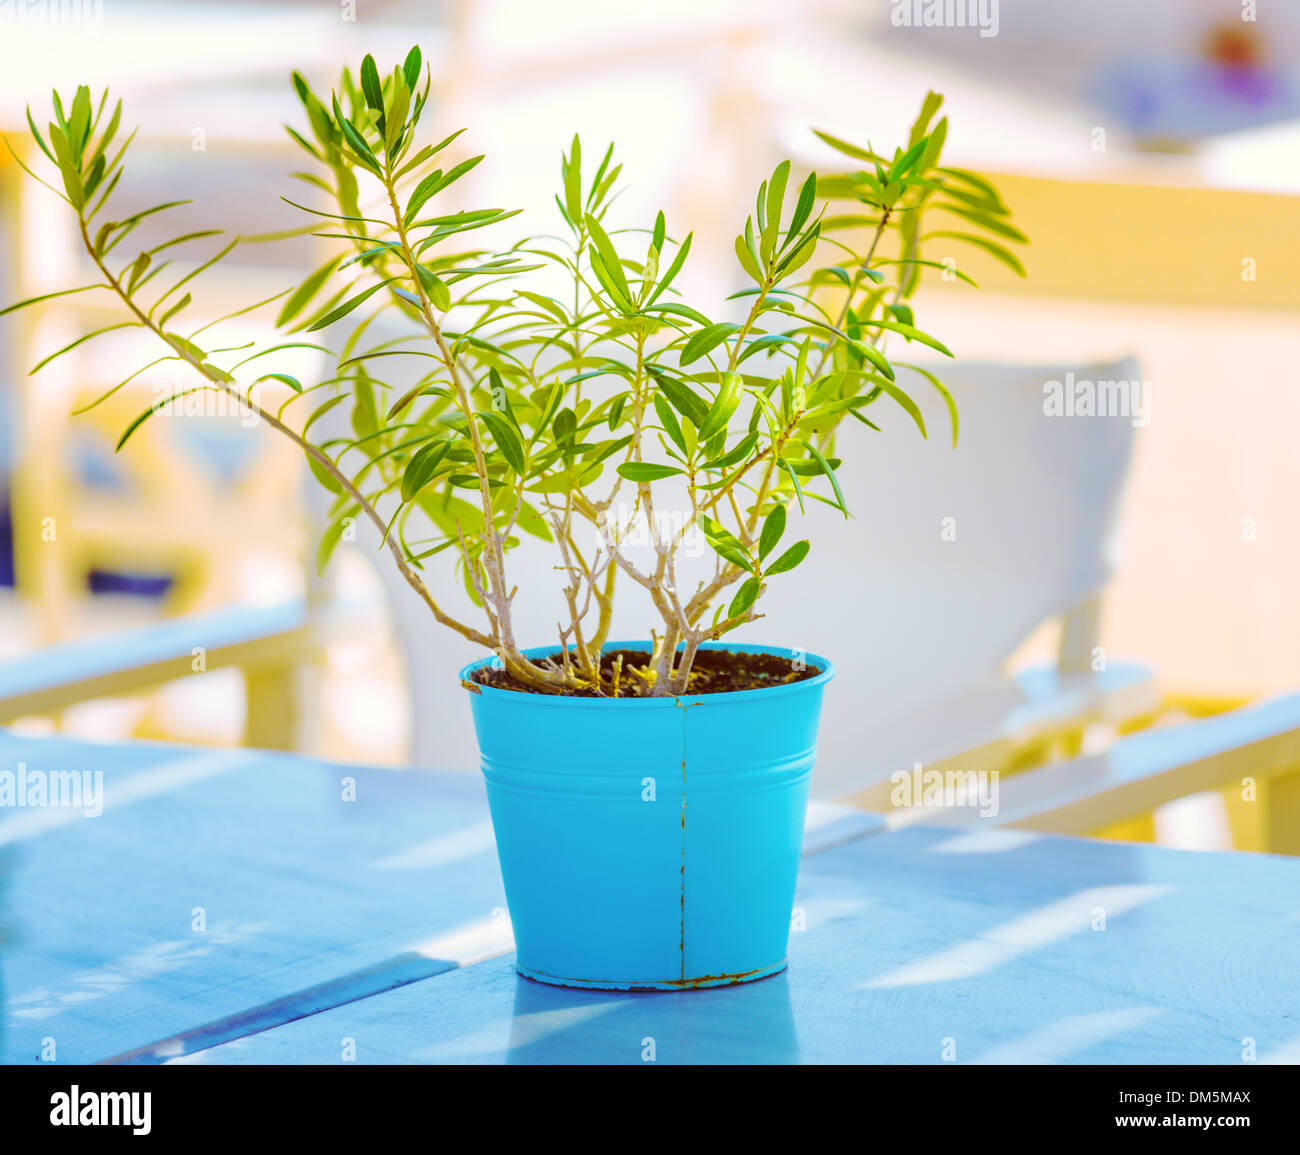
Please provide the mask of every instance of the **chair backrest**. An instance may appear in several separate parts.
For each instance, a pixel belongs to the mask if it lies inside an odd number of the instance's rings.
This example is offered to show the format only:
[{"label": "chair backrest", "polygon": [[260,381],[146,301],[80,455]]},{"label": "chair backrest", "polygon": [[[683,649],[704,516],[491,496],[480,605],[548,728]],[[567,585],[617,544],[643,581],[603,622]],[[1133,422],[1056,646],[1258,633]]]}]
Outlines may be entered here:
[{"label": "chair backrest", "polygon": [[[774,581],[766,604],[769,621],[750,628],[777,643],[805,648],[830,658],[838,671],[826,699],[818,765],[850,768],[863,784],[896,768],[873,761],[873,737],[928,703],[941,704],[994,683],[1006,658],[1041,624],[1070,611],[1103,588],[1111,573],[1113,528],[1131,453],[1135,425],[1129,417],[1058,416],[1048,401],[1072,383],[1138,382],[1138,364],[1128,359],[1114,363],[1066,366],[954,365],[942,373],[959,404],[960,430],[956,449],[942,400],[929,384],[907,369],[898,376],[923,409],[930,438],[922,440],[908,416],[884,400],[868,410],[883,435],[854,422],[838,449],[845,462],[838,473],[853,520],[821,505],[808,514],[816,534],[810,559],[781,586]],[[925,735],[917,735],[917,760],[926,758]]]},{"label": "chair backrest", "polygon": [[[1109,541],[1131,452],[1134,422],[1128,411],[1112,417],[1057,416],[1049,403],[1059,390],[1092,388],[1113,401],[1119,391],[1101,383],[1138,381],[1138,365],[1131,359],[1112,363],[1052,366],[950,365],[943,375],[960,404],[960,439],[954,450],[943,400],[920,375],[901,369],[900,380],[919,401],[931,436],[924,441],[904,412],[884,397],[868,411],[883,433],[846,421],[838,451],[845,461],[838,474],[853,519],[810,501],[805,521],[795,512],[786,536],[812,536],[814,550],[802,568],[772,581],[763,603],[765,618],[731,637],[820,652],[838,667],[823,713],[819,763],[871,764],[871,731],[888,728],[892,717],[991,683],[1008,655],[1042,622],[1069,611],[1102,588],[1110,573]],[[468,709],[454,672],[478,654],[475,647],[440,627],[382,557],[377,567],[389,591],[410,681],[413,763],[470,768],[478,764]],[[516,633],[528,643],[543,644],[555,636],[554,614],[520,594]],[[545,551],[526,548],[511,556],[515,581],[524,586],[530,573],[549,581],[553,561]],[[648,626],[625,611],[616,620],[614,637],[643,637]]]}]

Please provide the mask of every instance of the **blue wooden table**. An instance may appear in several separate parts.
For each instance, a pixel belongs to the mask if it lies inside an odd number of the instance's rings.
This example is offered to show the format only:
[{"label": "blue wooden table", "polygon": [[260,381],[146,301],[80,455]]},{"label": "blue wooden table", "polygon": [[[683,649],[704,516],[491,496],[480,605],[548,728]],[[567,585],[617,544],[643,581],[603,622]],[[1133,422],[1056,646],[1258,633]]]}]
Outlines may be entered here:
[{"label": "blue wooden table", "polygon": [[0,1059],[10,1063],[103,1061],[220,1063],[479,1062],[990,1062],[1219,1063],[1300,1061],[1300,859],[1228,853],[1196,853],[1000,830],[957,832],[916,826],[889,832],[874,817],[819,807],[812,815],[796,902],[788,972],[742,988],[642,995],[545,988],[513,974],[509,925],[481,783],[476,775],[364,769],[253,751],[21,738],[0,730],[0,775],[49,784],[54,773],[102,772],[103,814],[67,806],[0,806]]}]

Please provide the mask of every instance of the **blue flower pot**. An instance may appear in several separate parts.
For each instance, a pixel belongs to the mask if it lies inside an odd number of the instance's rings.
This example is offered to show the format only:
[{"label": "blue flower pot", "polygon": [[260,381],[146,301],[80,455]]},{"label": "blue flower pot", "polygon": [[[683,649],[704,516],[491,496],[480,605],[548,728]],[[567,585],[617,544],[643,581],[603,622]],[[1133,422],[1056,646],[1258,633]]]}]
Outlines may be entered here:
[{"label": "blue flower pot", "polygon": [[[718,643],[707,648],[781,655],[821,670],[816,676],[794,683],[749,691],[648,699],[579,698],[525,693],[476,685],[468,677],[492,658],[468,666],[461,672],[471,703],[505,888],[515,935],[517,971],[530,978],[555,985],[634,990],[667,990],[732,985],[783,971],[822,696],[834,669],[822,658],[776,647]],[[645,642],[610,642],[606,649],[650,649]],[[531,658],[554,653],[554,646],[527,651]]]}]

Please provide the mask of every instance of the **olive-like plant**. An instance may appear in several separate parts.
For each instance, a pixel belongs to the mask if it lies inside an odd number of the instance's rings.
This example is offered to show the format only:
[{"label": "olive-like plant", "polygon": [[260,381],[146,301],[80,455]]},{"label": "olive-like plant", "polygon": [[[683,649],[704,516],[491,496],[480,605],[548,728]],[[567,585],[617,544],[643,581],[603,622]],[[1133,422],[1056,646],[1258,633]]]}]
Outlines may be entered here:
[{"label": "olive-like plant", "polygon": [[[970,281],[953,263],[924,259],[921,247],[933,237],[976,246],[1023,274],[1007,244],[1023,241],[997,191],[980,175],[939,164],[947,129],[939,95],[928,94],[905,146],[887,155],[817,133],[854,166],[845,174],[791,183],[792,164],[783,161],[759,188],[754,211],[735,240],[735,255],[748,280],[733,319],[718,320],[682,299],[675,286],[691,248],[691,234],[674,241],[661,211],[648,230],[615,230],[606,222],[620,170],[610,150],[588,170],[577,138],[562,162],[561,239],[523,239],[505,251],[464,249],[463,235],[516,215],[496,208],[440,212],[438,196],[484,158],[441,166],[458,133],[430,145],[416,140],[431,86],[418,47],[386,77],[369,55],[326,104],[294,73],[307,128],[287,131],[318,168],[295,175],[329,197],[327,209],[299,205],[338,252],[292,290],[188,332],[183,319],[204,274],[240,244],[238,236],[182,275],[166,276],[175,249],[217,234],[189,232],[124,259],[120,249],[144,219],[175,206],[165,203],[115,220],[111,209],[131,137],[118,144],[122,107],[79,87],[68,108],[54,92],[53,118],[43,135],[28,111],[30,131],[62,188],[23,168],[68,202],[100,281],[11,305],[7,312],[69,293],[104,289],[121,299],[125,322],[86,334],[41,364],[113,328],[141,326],[193,374],[193,383],[148,407],[123,432],[118,448],[152,415],[191,391],[227,393],[301,448],[316,478],[335,496],[317,559],[322,567],[352,518],[371,521],[403,576],[439,622],[494,653],[517,684],[537,692],[641,696],[685,693],[699,645],[755,620],[767,583],[802,563],[811,545],[786,541],[790,506],[823,500],[849,515],[836,477],[835,434],[845,417],[876,429],[870,410],[882,400],[902,407],[925,436],[923,413],[898,383],[886,338],[949,351],[916,325],[908,302],[928,268]],[[524,533],[554,545],[564,608],[553,657],[526,657],[513,624],[510,555]],[[307,385],[264,359],[312,343],[299,338],[256,350],[203,336],[214,327],[279,300],[278,326],[288,335],[346,326],[332,378]],[[601,663],[619,583],[640,588],[658,616],[648,665],[612,671]],[[427,574],[440,553],[453,561],[484,624],[473,626],[444,611]],[[678,557],[689,534],[704,535],[712,570],[690,591],[678,585]],[[389,358],[413,359],[427,371],[401,390],[376,375]],[[320,417],[349,402],[351,436],[312,440]],[[628,546],[629,523],[610,514],[629,499],[650,544],[646,563]],[[374,319],[394,315],[407,335],[366,344]],[[943,395],[957,436],[956,403],[936,375],[912,365]],[[656,508],[682,511],[673,528],[663,529]],[[946,227],[922,231],[929,212],[944,212]],[[830,214],[826,200],[850,202],[850,212]],[[559,276],[566,287],[557,296],[543,289]]]}]

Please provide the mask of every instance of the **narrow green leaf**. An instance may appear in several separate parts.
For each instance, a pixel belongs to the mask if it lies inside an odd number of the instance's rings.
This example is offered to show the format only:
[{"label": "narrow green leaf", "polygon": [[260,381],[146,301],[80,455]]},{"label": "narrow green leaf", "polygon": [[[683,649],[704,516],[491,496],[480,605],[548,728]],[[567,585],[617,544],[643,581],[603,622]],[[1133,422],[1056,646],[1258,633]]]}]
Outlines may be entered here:
[{"label": "narrow green leaf", "polygon": [[756,284],[761,285],[765,283],[765,278],[753,253],[744,235],[737,235],[735,242],[735,249],[738,260],[745,272]]},{"label": "narrow green leaf", "polygon": [[765,520],[760,534],[759,549],[759,556],[761,562],[779,542],[785,531],[787,520],[787,511],[783,504],[777,503]]},{"label": "narrow green leaf", "polygon": [[298,286],[285,302],[277,318],[277,326],[284,326],[301,312],[316,294],[339,264],[340,258],[334,257],[314,271]]},{"label": "narrow green leaf", "polygon": [[682,469],[662,464],[643,462],[624,462],[617,467],[617,472],[626,479],[638,483],[647,483],[682,474]]},{"label": "narrow green leaf", "polygon": [[753,570],[753,565],[745,551],[743,544],[729,531],[716,520],[702,515],[699,519],[699,525],[709,544],[719,555],[732,564],[744,570]]},{"label": "narrow green leaf", "polygon": [[710,406],[688,387],[652,367],[647,366],[647,370],[665,396],[677,411],[692,421],[697,428],[704,423]]},{"label": "narrow green leaf", "polygon": [[28,106],[26,111],[27,119],[31,133],[42,151],[52,163],[57,163],[53,154],[45,142],[36,126],[30,110],[30,106]]},{"label": "narrow green leaf", "polygon": [[874,154],[870,151],[851,144],[820,130],[814,129],[814,134],[837,151],[856,159],[870,161],[874,159]]},{"label": "narrow green leaf", "polygon": [[728,607],[727,618],[734,618],[747,612],[753,605],[758,597],[762,587],[762,578],[755,576],[751,576],[742,584]]},{"label": "narrow green leaf", "polygon": [[605,271],[613,283],[619,295],[631,305],[632,295],[615,248],[600,222],[588,213],[585,219],[586,228],[591,235]]},{"label": "narrow green leaf", "polygon": [[699,440],[705,441],[726,428],[728,422],[738,406],[744,389],[743,380],[739,374],[732,372],[722,374],[717,395],[704,420],[699,427]]},{"label": "narrow green leaf", "polygon": [[1025,268],[1017,256],[1007,248],[986,238],[971,234],[953,231],[937,231],[926,234],[923,239],[946,238],[962,241],[980,248],[1021,277],[1026,275]]},{"label": "narrow green leaf", "polygon": [[679,363],[684,366],[704,356],[719,345],[730,335],[741,327],[733,322],[718,322],[694,334],[686,343],[680,354]]},{"label": "narrow green leaf", "polygon": [[817,189],[817,176],[815,172],[810,174],[802,186],[798,200],[788,228],[788,236],[794,236],[798,234],[810,217],[815,201]]},{"label": "narrow green leaf", "polygon": [[360,80],[363,93],[370,108],[378,113],[382,114],[384,110],[382,87],[376,63],[372,55],[366,54],[363,59],[360,71]]},{"label": "narrow green leaf", "polygon": [[876,384],[901,406],[912,418],[921,433],[922,437],[928,439],[923,415],[913,399],[905,392],[891,381],[878,379]]},{"label": "narrow green leaf", "polygon": [[782,553],[765,571],[764,576],[767,577],[792,570],[800,564],[808,554],[811,548],[809,540],[801,540]]},{"label": "narrow green leaf", "polygon": [[418,85],[422,63],[421,51],[418,45],[411,48],[402,66],[403,74],[408,88],[414,91]]},{"label": "narrow green leaf", "polygon": [[518,475],[526,474],[526,460],[523,446],[514,428],[499,414],[484,410],[477,415],[489,428],[497,445],[509,465]]},{"label": "narrow green leaf", "polygon": [[352,297],[331,311],[308,327],[307,332],[315,331],[327,327],[351,312],[381,289],[392,282],[393,278],[389,278],[372,286]]},{"label": "narrow green leaf", "polygon": [[317,550],[315,562],[317,575],[322,577],[332,554],[341,540],[344,532],[355,518],[360,509],[356,504],[349,504],[331,519],[323,534]]},{"label": "narrow green leaf", "polygon": [[849,512],[840,486],[833,467],[813,443],[805,440],[802,443],[816,462],[831,484],[838,506],[847,520]]},{"label": "narrow green leaf", "polygon": [[0,316],[46,301],[60,297],[99,288],[106,288],[110,286],[98,284],[58,291],[23,300],[0,310]]},{"label": "narrow green leaf", "polygon": [[[951,392],[942,380],[932,372],[921,365],[899,363],[925,377],[941,396],[949,413],[952,435],[952,445],[955,449],[958,443],[959,417],[957,403]],[[858,415],[860,420],[865,420]]]},{"label": "narrow green leaf", "polygon": [[413,455],[407,465],[402,478],[400,489],[402,502],[410,502],[431,481],[452,446],[450,441],[443,440],[424,446]]}]

